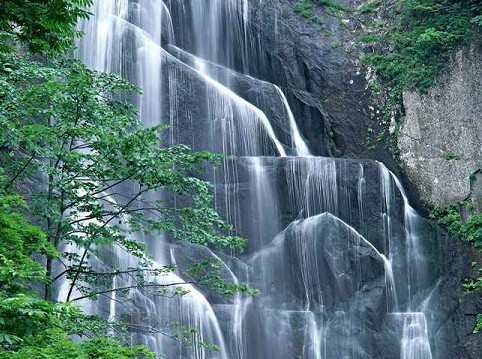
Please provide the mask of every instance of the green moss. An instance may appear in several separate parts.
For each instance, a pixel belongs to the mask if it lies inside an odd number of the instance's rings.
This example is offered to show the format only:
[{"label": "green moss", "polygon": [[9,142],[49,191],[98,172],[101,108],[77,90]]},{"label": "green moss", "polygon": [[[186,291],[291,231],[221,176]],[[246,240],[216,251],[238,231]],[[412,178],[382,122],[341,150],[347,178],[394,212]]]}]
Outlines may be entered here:
[{"label": "green moss", "polygon": [[452,152],[449,152],[445,154],[444,159],[448,161],[457,160],[461,159],[460,158],[460,157]]},{"label": "green moss", "polygon": [[314,15],[314,10],[313,12],[314,7],[313,3],[309,0],[299,0],[295,5],[294,10],[295,12],[303,17],[308,20],[313,21]]},{"label": "green moss", "polygon": [[295,3],[294,10],[295,12],[311,22],[320,22],[319,18],[315,14],[315,6],[320,6],[324,8],[327,13],[331,15],[336,16],[349,10],[335,0],[299,0]]},{"label": "green moss", "polygon": [[[367,25],[371,35],[374,31],[380,36],[373,51],[365,56],[364,62],[373,67],[382,80],[393,89],[399,92],[406,90],[416,90],[424,92],[433,85],[437,77],[445,67],[455,50],[470,40],[476,30],[481,24],[480,20],[481,8],[478,0],[401,0],[388,4],[380,2],[370,2],[366,3],[358,9],[360,14],[376,11],[381,14],[385,14],[382,27]],[[373,36],[368,38],[373,41]]]}]

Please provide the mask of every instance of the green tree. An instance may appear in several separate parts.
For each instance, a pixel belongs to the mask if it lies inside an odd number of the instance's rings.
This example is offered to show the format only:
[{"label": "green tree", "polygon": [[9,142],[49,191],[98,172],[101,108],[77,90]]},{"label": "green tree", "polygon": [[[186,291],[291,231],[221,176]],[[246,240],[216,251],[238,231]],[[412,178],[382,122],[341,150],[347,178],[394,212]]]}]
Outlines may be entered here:
[{"label": "green tree", "polygon": [[14,39],[19,40],[28,45],[33,51],[38,52],[56,53],[70,48],[73,42],[74,37],[79,35],[76,29],[78,20],[87,18],[89,15],[87,8],[92,4],[92,0],[2,0],[0,4],[0,35],[4,41],[0,49],[9,49],[9,45],[14,45],[15,41],[4,42],[7,39]]},{"label": "green tree", "polygon": [[[153,356],[145,347],[126,347],[108,336],[115,330],[119,334],[123,332],[121,326],[103,321],[98,318],[84,315],[80,309],[70,304],[60,304],[40,299],[32,288],[37,284],[49,282],[44,266],[32,257],[37,256],[57,257],[58,253],[48,240],[46,234],[39,228],[30,224],[23,214],[28,209],[20,196],[0,190],[0,263],[0,358],[107,358],[111,357],[122,358],[148,358]],[[86,339],[77,343],[71,340],[72,334]],[[0,183],[5,184],[5,178],[0,175]],[[94,354],[111,352],[111,356]]]},{"label": "green tree", "polygon": [[[116,76],[91,71],[78,62],[66,59],[62,54],[70,48],[77,33],[75,29],[78,19],[87,17],[90,0],[20,1],[5,1],[0,4],[0,162],[1,170],[0,193],[0,216],[2,243],[0,250],[0,357],[13,358],[132,358],[151,357],[152,353],[141,347],[129,348],[111,337],[115,325],[84,314],[70,303],[83,298],[93,298],[114,291],[125,293],[132,289],[142,288],[145,293],[164,294],[167,286],[155,279],[172,271],[171,267],[158,268],[145,251],[143,244],[135,239],[135,233],[161,231],[174,239],[237,250],[244,248],[245,240],[228,234],[231,230],[213,208],[209,184],[192,175],[218,157],[206,152],[194,152],[183,145],[164,147],[161,138],[162,126],[144,129],[130,100],[140,90]],[[222,282],[219,266],[209,260],[198,264],[191,273],[193,280],[225,294],[241,291],[253,294],[248,286]],[[138,260],[135,267],[104,266],[101,271],[91,264],[105,249],[119,247]],[[71,285],[65,303],[53,303],[53,288],[59,280],[66,280]],[[112,289],[112,278],[128,274],[132,280],[128,286]],[[31,288],[44,285],[44,299],[40,299]],[[73,334],[85,339],[76,343],[70,339]],[[34,51],[49,55],[32,59]],[[29,50],[18,51],[20,42],[26,44]],[[29,203],[29,210],[24,207],[22,197]],[[184,291],[175,289],[174,294],[182,295]],[[43,229],[31,225],[31,220]],[[19,191],[21,196],[10,194]]]},{"label": "green tree", "polygon": [[[51,299],[51,283],[66,276],[72,283],[66,300],[76,300],[72,296],[75,286],[83,293],[82,297],[94,297],[98,294],[111,290],[104,285],[114,276],[126,273],[149,271],[151,275],[161,275],[168,271],[154,268],[141,243],[134,239],[133,231],[161,231],[170,234],[174,239],[241,250],[246,242],[242,238],[226,235],[231,228],[221,220],[212,205],[209,184],[190,175],[215,157],[207,152],[193,152],[184,145],[161,147],[161,127],[143,128],[134,107],[126,100],[138,89],[114,75],[94,72],[75,61],[59,61],[48,67],[11,54],[0,59],[3,70],[0,94],[0,122],[2,126],[0,161],[7,177],[5,189],[26,178],[43,182],[29,195],[34,215],[45,230],[49,243],[59,250],[67,243],[76,249],[62,253],[64,269],[61,273],[53,273],[54,258],[47,258],[47,276],[53,280],[45,285],[45,299]],[[139,259],[137,268],[116,268],[101,274],[91,266],[88,259],[97,256],[103,247],[115,245]],[[155,200],[158,190],[183,199],[175,206],[171,206],[168,200]],[[138,285],[147,288],[163,287],[153,282],[147,283],[142,279]]]},{"label": "green tree", "polygon": [[[94,317],[85,316],[81,310],[70,304],[60,304],[40,299],[37,292],[32,289],[40,284],[47,285],[50,281],[41,258],[51,260],[61,256],[49,240],[49,236],[39,228],[32,225],[25,215],[30,212],[22,197],[12,192],[28,169],[28,165],[15,176],[7,179],[4,173],[15,168],[12,164],[22,156],[21,152],[14,153],[18,148],[4,141],[7,136],[2,136],[0,148],[2,163],[0,172],[0,358],[87,358],[114,357],[123,359],[136,358],[153,358],[154,354],[143,347],[128,347],[109,336],[117,326]],[[30,50],[53,54],[61,52],[69,48],[73,41],[77,19],[89,15],[83,7],[90,5],[91,1],[40,1],[5,0],[0,3],[0,51],[2,55],[2,68],[6,61],[16,60],[10,54],[19,48],[19,41],[27,45]],[[7,108],[9,101],[2,92],[0,99],[0,115],[2,132],[10,120]],[[2,84],[6,84],[6,75],[9,71],[8,65],[0,75]],[[72,342],[71,335],[83,338],[81,342]],[[11,161],[5,161],[9,156]]]}]

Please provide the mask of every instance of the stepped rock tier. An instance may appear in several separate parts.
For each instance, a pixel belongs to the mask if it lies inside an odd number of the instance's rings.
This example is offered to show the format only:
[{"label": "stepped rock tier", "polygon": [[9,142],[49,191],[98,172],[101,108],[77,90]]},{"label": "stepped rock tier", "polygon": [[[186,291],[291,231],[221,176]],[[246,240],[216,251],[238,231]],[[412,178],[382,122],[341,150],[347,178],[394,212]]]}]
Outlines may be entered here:
[{"label": "stepped rock tier", "polygon": [[[284,78],[281,59],[287,56],[287,40],[275,54],[276,42],[287,33],[277,2],[259,0],[98,0],[91,9],[93,17],[79,26],[85,35],[78,45],[78,57],[91,68],[120,74],[142,88],[143,94],[134,99],[144,126],[169,125],[164,133],[166,144],[186,144],[197,150],[208,150],[226,155],[220,166],[207,168],[203,176],[214,184],[215,205],[238,234],[249,239],[249,248],[242,254],[218,252],[194,244],[174,242],[161,236],[139,234],[159,266],[176,265],[176,272],[161,278],[166,284],[188,281],[187,268],[201,258],[217,261],[226,280],[237,283],[244,282],[261,291],[253,298],[240,295],[225,297],[193,285],[184,285],[189,294],[172,298],[148,295],[141,290],[133,291],[125,298],[117,298],[115,292],[94,302],[84,302],[85,309],[109,318],[126,320],[139,329],[131,332],[133,342],[146,344],[161,357],[195,359],[336,359],[340,358],[377,359],[424,359],[453,357],[454,335],[449,325],[450,307],[439,294],[445,287],[446,268],[441,264],[447,253],[445,237],[433,224],[419,216],[412,207],[398,178],[382,162],[331,157],[339,152],[341,125],[328,126],[344,113],[328,114],[317,104],[316,89],[310,89],[309,68],[300,82],[306,89],[293,88],[294,78]],[[136,262],[116,247],[92,260],[100,266],[108,262],[133,267]],[[172,336],[182,327],[195,327],[190,344],[180,342]],[[343,145],[345,157],[364,141],[358,138]],[[261,26],[259,16],[272,5],[270,15]],[[119,275],[114,281],[114,287],[123,285],[130,280]],[[327,55],[327,70],[336,65]],[[326,90],[335,79],[325,78]],[[324,85],[317,71],[318,85]],[[65,294],[61,285],[58,297]]]}]

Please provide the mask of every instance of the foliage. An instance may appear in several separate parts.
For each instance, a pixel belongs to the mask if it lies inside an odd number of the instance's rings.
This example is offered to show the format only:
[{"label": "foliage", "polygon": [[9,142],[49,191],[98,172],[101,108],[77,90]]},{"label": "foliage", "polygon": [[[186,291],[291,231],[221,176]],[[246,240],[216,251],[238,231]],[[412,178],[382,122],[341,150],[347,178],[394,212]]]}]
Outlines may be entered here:
[{"label": "foliage", "polygon": [[[116,291],[123,296],[136,289],[163,295],[165,288],[176,284],[163,284],[158,278],[174,271],[170,266],[159,268],[146,253],[140,237],[145,233],[162,232],[174,239],[236,250],[244,249],[245,239],[229,235],[232,228],[223,221],[213,207],[210,185],[194,176],[208,163],[219,157],[206,152],[194,152],[184,145],[164,147],[162,141],[162,125],[144,129],[132,101],[140,94],[140,90],[115,75],[95,72],[63,56],[73,42],[77,20],[88,16],[89,0],[3,1],[0,7],[0,173],[0,326],[0,358],[147,358],[153,355],[142,347],[125,347],[119,339],[117,326],[86,315],[69,303],[84,298],[92,299]],[[208,271],[202,274],[211,277],[203,283],[223,293],[250,292],[246,285],[222,282],[220,275]],[[121,250],[133,259],[134,267],[121,267],[107,261],[101,271],[95,261],[116,250]],[[56,282],[65,279],[71,282],[65,304],[52,302],[52,289]],[[113,287],[113,279],[128,277],[129,286]],[[38,288],[39,283],[46,287],[43,300],[30,287]],[[19,41],[29,46],[29,51],[19,51]],[[32,52],[40,52],[50,57],[32,57]],[[80,342],[71,341],[71,335],[82,337]],[[174,293],[183,295],[182,290],[175,289]]]},{"label": "foliage", "polygon": [[372,1],[368,1],[364,2],[358,6],[357,12],[360,14],[372,14],[377,12],[383,0],[370,0]]},{"label": "foliage", "polygon": [[53,257],[57,256],[56,250],[48,241],[44,233],[38,228],[30,224],[18,211],[25,208],[25,204],[23,200],[20,196],[11,194],[4,194],[0,193],[0,290],[8,292],[17,292],[22,290],[28,284],[33,282],[46,281],[45,274],[45,268],[37,261],[33,259],[33,255],[43,255]]},{"label": "foliage", "polygon": [[254,296],[258,294],[258,290],[254,289],[243,283],[239,284],[226,282],[221,275],[221,270],[222,264],[218,262],[210,260],[204,260],[195,264],[188,270],[188,274],[198,281],[199,284],[214,289],[219,293],[225,295],[233,295],[238,292],[245,293],[251,296]]},{"label": "foliage", "polygon": [[[0,80],[2,87],[0,98],[0,120],[2,131],[0,150],[2,161],[0,169],[0,281],[0,358],[97,358],[101,357],[130,358],[152,358],[153,354],[143,347],[127,347],[108,335],[118,326],[83,314],[80,309],[69,304],[56,303],[40,299],[33,289],[39,284],[47,284],[51,281],[41,260],[56,258],[60,255],[46,233],[29,222],[24,213],[30,213],[22,197],[12,191],[24,174],[29,172],[30,160],[16,167],[15,162],[22,159],[21,145],[32,150],[27,137],[23,138],[13,131],[16,125],[19,129],[24,118],[13,118],[9,116],[13,103],[9,101],[16,96],[16,88],[6,78],[14,69],[9,65],[16,59],[9,54],[18,47],[17,41],[23,41],[31,50],[49,53],[66,50],[72,42],[77,18],[87,16],[87,12],[81,7],[89,5],[91,1],[40,1],[4,0],[0,5],[0,50],[2,61]],[[21,169],[12,177],[8,177],[9,171]],[[82,338],[82,342],[71,340],[73,335]],[[14,104],[22,107],[22,102]]]},{"label": "foliage", "polygon": [[[209,184],[189,175],[201,168],[207,160],[214,159],[208,152],[194,152],[182,145],[162,148],[160,127],[143,128],[137,117],[135,109],[126,99],[138,89],[114,75],[92,72],[76,61],[59,61],[47,66],[13,55],[5,55],[0,58],[4,71],[0,96],[0,121],[5,130],[0,136],[0,161],[5,170],[9,185],[22,178],[44,173],[47,185],[31,194],[34,213],[45,227],[49,242],[58,248],[65,243],[72,245],[63,254],[63,263],[68,265],[64,273],[73,283],[67,299],[72,300],[71,293],[80,280],[87,284],[76,287],[83,292],[95,293],[96,276],[87,259],[98,256],[100,248],[114,244],[138,259],[138,269],[150,269],[151,260],[145,255],[142,244],[134,239],[134,230],[152,231],[157,230],[170,233],[174,239],[185,240],[200,244],[242,249],[245,243],[242,239],[225,235],[230,229],[213,209]],[[168,201],[158,200],[155,194],[160,190],[185,199],[186,205],[171,206]],[[47,274],[52,276],[52,261],[48,260]]]},{"label": "foliage", "polygon": [[463,220],[459,208],[460,206],[464,207],[463,203],[458,206],[438,207],[433,208],[432,213],[431,212],[432,217],[437,219],[440,224],[444,226],[448,229],[450,233],[457,235],[461,233],[461,229],[463,224]]},{"label": "foliage", "polygon": [[74,342],[64,331],[57,329],[49,329],[37,335],[27,338],[18,351],[0,353],[0,358],[5,359],[28,359],[35,358],[56,359],[60,358],[65,359],[86,359],[97,358],[108,359],[112,358],[127,359],[136,359],[155,358],[154,353],[150,352],[144,347],[138,346],[128,347],[111,338],[105,337],[96,337],[92,339],[87,339],[81,342]]},{"label": "foliage", "polygon": [[[80,359],[101,358],[105,359],[110,358],[130,359],[153,358],[155,357],[153,353],[143,346],[125,346],[115,339],[111,337],[101,336],[96,332],[94,337],[85,339],[81,341],[73,341],[70,336],[76,334],[75,332],[68,332],[62,328],[56,327],[57,323],[50,320],[49,312],[38,310],[38,315],[44,315],[43,324],[46,329],[39,331],[35,330],[23,337],[15,337],[16,342],[16,346],[5,348],[5,350],[0,352],[0,358],[11,359],[52,358],[52,359],[65,358]],[[57,306],[49,302],[43,301],[43,304],[48,305],[54,308]],[[23,319],[21,316],[17,319]],[[71,320],[78,318],[69,318]],[[31,319],[29,323],[34,322]]]},{"label": "foliage", "polygon": [[[18,195],[2,192],[0,196],[0,237],[2,244],[0,251],[0,358],[109,358],[109,356],[95,356],[98,351],[108,352],[116,358],[148,358],[153,356],[143,347],[125,347],[119,342],[107,336],[116,329],[116,326],[96,318],[83,314],[80,309],[69,304],[56,303],[40,299],[31,287],[38,283],[48,282],[45,269],[31,257],[40,255],[57,256],[54,248],[47,240],[47,236],[38,227],[32,226],[20,211],[25,209],[25,203]],[[72,334],[85,339],[81,342],[74,342],[71,338]]]},{"label": "foliage", "polygon": [[[365,52],[361,61],[369,68],[372,75],[369,84],[373,93],[377,95],[381,103],[381,120],[387,129],[394,120],[398,122],[403,115],[402,93],[408,90],[426,93],[445,69],[455,51],[469,42],[480,28],[481,7],[479,0],[367,0],[359,6],[353,20],[358,23],[361,31],[358,41],[363,47]],[[396,141],[397,129],[393,136]]]},{"label": "foliage", "polygon": [[298,14],[302,16],[306,19],[313,21],[314,17],[314,6],[312,1],[310,0],[300,0],[295,3],[294,11]]},{"label": "foliage", "polygon": [[[77,21],[88,17],[89,13],[86,9],[92,4],[92,0],[3,0],[0,4],[0,34],[3,40],[7,38],[13,39],[17,39],[25,43],[34,51],[50,53],[62,51],[69,49],[73,42],[73,38],[78,35],[76,28]],[[4,41],[0,49],[4,51],[9,48]],[[14,45],[16,41],[11,41],[9,45]]]},{"label": "foliage", "polygon": [[482,314],[477,314],[476,318],[476,322],[475,327],[473,331],[474,334],[476,334],[482,331]]},{"label": "foliage", "polygon": [[[482,276],[478,276],[480,277],[466,279],[463,285],[464,290],[467,292],[478,292],[482,291]],[[480,273],[481,269],[479,269]]]},{"label": "foliage", "polygon": [[[455,51],[469,42],[482,26],[482,18],[480,0],[367,0],[362,2],[355,12],[334,0],[298,0],[295,4],[294,11],[311,22],[321,22],[315,13],[316,6],[321,5],[329,15],[349,17],[353,27],[359,30],[358,44],[365,50],[361,60],[369,69],[370,78],[369,83],[370,88],[380,101],[379,110],[380,116],[376,116],[385,126],[384,132],[376,135],[371,144],[372,147],[387,137],[390,133],[394,136],[390,145],[396,144],[396,137],[399,126],[398,122],[403,115],[402,93],[407,90],[416,90],[423,93],[429,89],[446,67]],[[448,160],[456,159],[448,155]],[[388,128],[395,123],[394,128]],[[392,148],[396,150],[396,145]]]},{"label": "foliage", "polygon": [[364,58],[365,63],[372,66],[384,84],[394,91],[400,92],[404,90],[418,90],[424,92],[433,85],[435,80],[447,64],[454,51],[469,40],[476,30],[477,20],[480,15],[481,8],[478,0],[401,0],[397,1],[372,1],[359,8],[359,12],[376,11],[384,15],[382,22],[369,22],[369,34],[377,38],[370,38],[371,50]]},{"label": "foliage", "polygon": [[349,12],[349,9],[343,5],[337,0],[315,0],[315,2],[322,6],[330,12],[332,13],[345,12]]},{"label": "foliage", "polygon": [[434,208],[432,212],[433,217],[438,219],[439,223],[445,226],[453,234],[458,236],[463,240],[473,243],[478,248],[482,248],[482,214],[472,214],[466,219],[463,218],[461,214],[461,207],[471,211],[471,204],[468,202],[462,202],[461,204],[457,205],[439,208],[441,207]]},{"label": "foliage", "polygon": [[449,152],[445,154],[444,159],[448,161],[457,160],[461,159],[460,158],[459,156],[451,152]]},{"label": "foliage", "polygon": [[315,15],[315,6],[321,6],[325,10],[328,15],[337,16],[341,13],[349,10],[335,0],[298,0],[295,4],[294,8],[294,12],[302,16],[306,19],[311,22],[320,23],[320,19]]},{"label": "foliage", "polygon": [[[473,211],[471,203],[467,201],[460,203],[461,204],[441,208],[439,207],[434,208],[432,212],[432,217],[438,220],[439,223],[447,228],[450,233],[460,238],[460,239],[471,243],[482,253],[482,213],[474,213],[464,219],[462,215],[462,210],[469,211]],[[482,292],[482,268],[474,270],[479,273],[473,278],[469,278],[465,280],[463,287],[466,292]],[[482,314],[477,314],[474,333],[478,333],[482,328]]]}]

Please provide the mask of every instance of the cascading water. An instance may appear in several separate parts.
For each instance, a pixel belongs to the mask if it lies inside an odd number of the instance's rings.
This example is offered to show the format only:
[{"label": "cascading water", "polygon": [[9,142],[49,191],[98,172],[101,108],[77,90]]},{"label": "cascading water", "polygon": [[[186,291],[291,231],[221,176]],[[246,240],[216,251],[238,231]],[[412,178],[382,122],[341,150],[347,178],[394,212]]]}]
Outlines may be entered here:
[{"label": "cascading water", "polygon": [[[86,36],[79,43],[78,57],[93,69],[118,73],[142,87],[144,92],[136,99],[144,125],[169,124],[165,142],[187,144],[194,148],[221,152],[227,155],[221,168],[214,169],[206,176],[214,182],[216,206],[235,227],[236,232],[250,240],[248,252],[236,258],[193,245],[172,243],[163,238],[143,238],[159,266],[177,265],[178,271],[160,279],[166,283],[182,283],[183,269],[195,259],[209,258],[220,262],[227,280],[248,283],[261,291],[255,298],[224,298],[186,284],[191,294],[176,298],[151,297],[136,289],[121,301],[114,293],[88,305],[111,320],[128,317],[133,326],[132,341],[146,344],[162,356],[170,358],[269,359],[399,358],[404,359],[432,359],[432,346],[437,344],[429,318],[433,313],[429,298],[437,285],[437,273],[427,273],[428,252],[422,237],[430,228],[410,206],[399,180],[378,162],[315,157],[304,140],[287,98],[280,87],[253,77],[253,64],[262,64],[262,41],[250,31],[250,4],[258,1],[237,0],[98,0],[92,9],[93,17],[80,25]],[[172,339],[173,323],[197,328],[190,346]],[[113,248],[114,260],[123,267],[135,266],[133,259]],[[130,279],[115,277],[112,285],[119,286]],[[219,350],[211,350],[205,343],[215,344]],[[147,326],[157,328],[158,332],[143,330]]]}]

